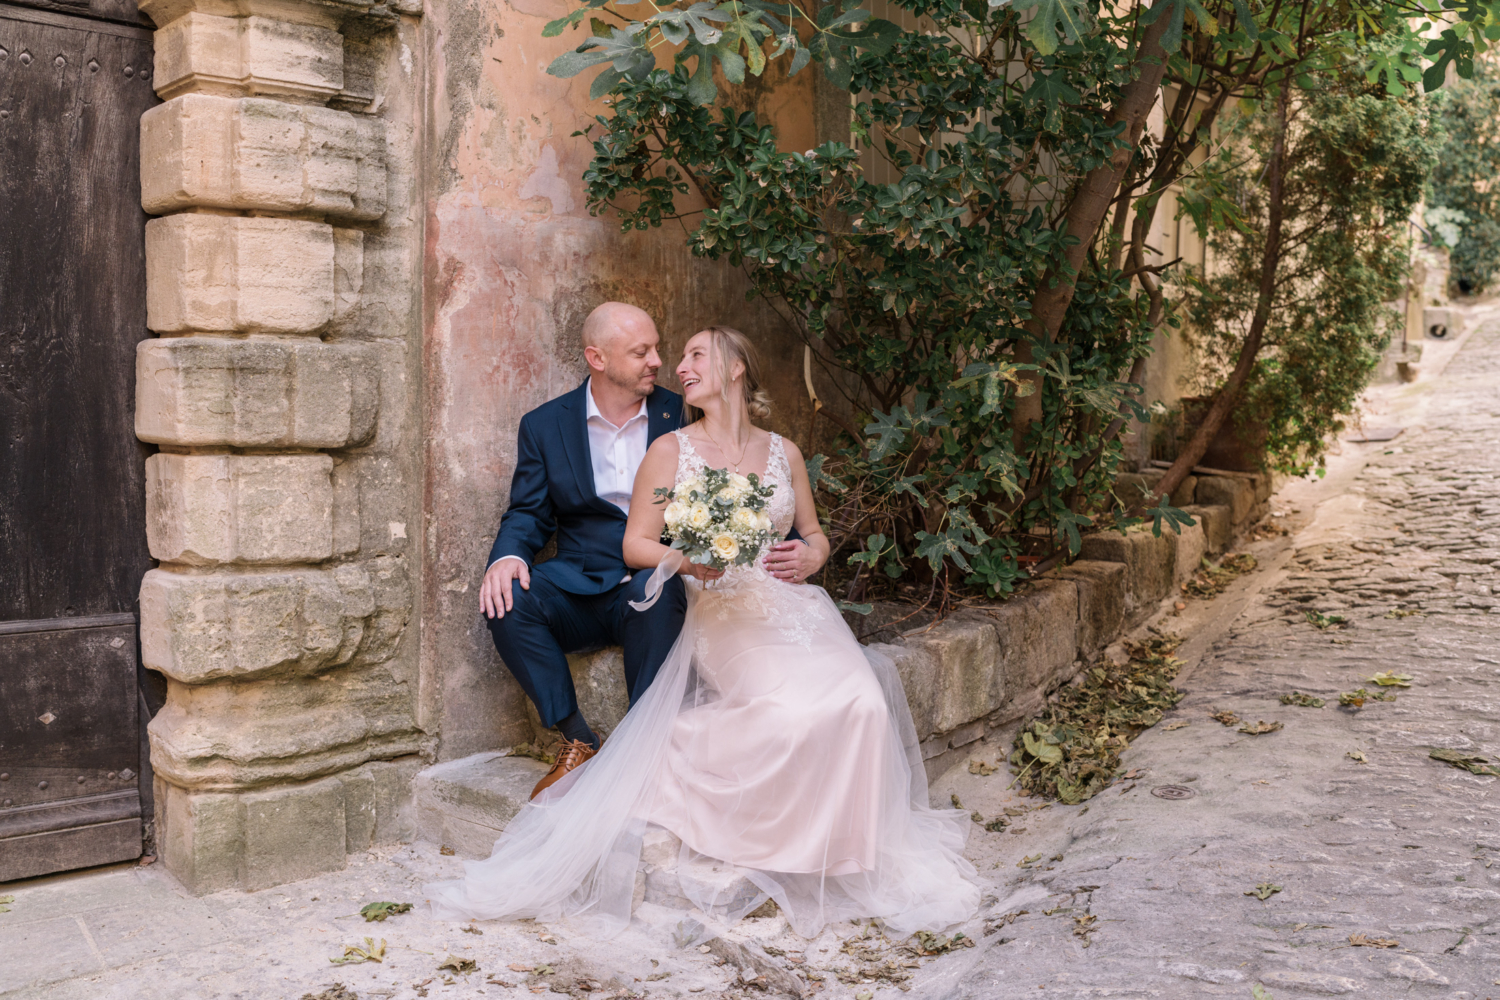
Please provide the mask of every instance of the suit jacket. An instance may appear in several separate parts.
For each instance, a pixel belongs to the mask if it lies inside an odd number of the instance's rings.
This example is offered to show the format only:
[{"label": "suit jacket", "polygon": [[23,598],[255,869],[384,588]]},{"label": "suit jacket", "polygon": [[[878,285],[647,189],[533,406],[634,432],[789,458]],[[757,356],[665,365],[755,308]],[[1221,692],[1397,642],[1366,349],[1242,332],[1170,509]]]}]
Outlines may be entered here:
[{"label": "suit jacket", "polygon": [[[518,556],[532,566],[532,572],[545,577],[565,592],[583,595],[599,594],[615,588],[631,570],[624,563],[622,551],[627,514],[617,506],[598,497],[595,491],[586,420],[587,380],[581,386],[527,413],[520,421],[517,462],[511,485],[510,502],[490,554],[489,564],[504,556]],[[682,404],[679,395],[658,386],[647,398],[648,444],[681,426]],[[535,556],[555,533],[558,553],[551,559],[536,565]]]}]

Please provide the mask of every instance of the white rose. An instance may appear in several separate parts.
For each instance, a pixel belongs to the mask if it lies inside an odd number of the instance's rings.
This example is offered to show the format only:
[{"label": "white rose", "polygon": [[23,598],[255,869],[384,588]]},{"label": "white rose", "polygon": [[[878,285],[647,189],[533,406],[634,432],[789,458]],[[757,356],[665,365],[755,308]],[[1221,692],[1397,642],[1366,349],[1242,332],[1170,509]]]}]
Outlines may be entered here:
[{"label": "white rose", "polygon": [[730,522],[733,528],[746,531],[756,529],[758,525],[757,512],[744,508],[738,508],[732,515]]},{"label": "white rose", "polygon": [[740,549],[739,544],[732,535],[725,533],[714,537],[711,544],[714,554],[726,562],[731,562],[739,555]]},{"label": "white rose", "polygon": [[763,510],[756,513],[756,526],[759,530],[766,531],[772,530],[772,522],[768,514]]},{"label": "white rose", "polygon": [[689,509],[687,505],[679,501],[672,501],[665,509],[664,515],[666,526],[676,529],[688,515]]},{"label": "white rose", "polygon": [[704,528],[710,524],[712,517],[708,507],[702,503],[692,504],[688,517],[688,523],[695,528]]},{"label": "white rose", "polygon": [[747,494],[751,488],[751,483],[747,477],[737,473],[730,475],[730,484],[740,494]]}]

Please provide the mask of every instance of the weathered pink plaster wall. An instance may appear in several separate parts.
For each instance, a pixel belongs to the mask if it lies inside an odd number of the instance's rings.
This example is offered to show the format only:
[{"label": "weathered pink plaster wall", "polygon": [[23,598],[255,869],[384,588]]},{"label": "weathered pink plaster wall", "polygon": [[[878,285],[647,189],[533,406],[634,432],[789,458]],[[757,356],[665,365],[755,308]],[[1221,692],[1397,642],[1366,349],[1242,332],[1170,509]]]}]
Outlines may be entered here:
[{"label": "weathered pink plaster wall", "polygon": [[[425,280],[425,559],[423,585],[423,702],[426,727],[440,736],[440,757],[451,758],[531,738],[522,693],[498,659],[478,611],[477,590],[508,494],[519,418],[540,403],[578,385],[585,372],[577,337],[584,316],[601,301],[616,299],[640,305],[655,317],[664,339],[663,385],[678,388],[669,373],[687,336],[713,322],[730,322],[760,340],[778,410],[771,424],[799,441],[808,432],[810,411],[801,381],[801,348],[766,305],[745,303],[746,280],[735,268],[690,257],[680,228],[622,235],[613,218],[589,216],[580,179],[592,151],[586,139],[571,136],[603,108],[587,100],[591,72],[567,82],[544,74],[546,63],[584,36],[542,39],[541,26],[571,9],[567,0],[474,0],[429,5],[426,29],[429,51]],[[759,110],[776,114],[787,149],[813,146],[810,73],[786,85],[756,87],[753,98]]]}]

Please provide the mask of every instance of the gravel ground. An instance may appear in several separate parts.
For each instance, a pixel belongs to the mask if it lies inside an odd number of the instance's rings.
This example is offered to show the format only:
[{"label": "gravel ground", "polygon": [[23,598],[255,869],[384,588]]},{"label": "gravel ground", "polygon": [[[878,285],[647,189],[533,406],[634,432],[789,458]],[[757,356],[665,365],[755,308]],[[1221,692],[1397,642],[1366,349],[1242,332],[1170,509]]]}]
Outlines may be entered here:
[{"label": "gravel ground", "polygon": [[[1019,997],[1308,997],[1319,996],[1500,998],[1500,812],[1496,781],[1430,758],[1433,748],[1500,758],[1500,595],[1500,431],[1500,320],[1482,325],[1439,375],[1451,348],[1429,349],[1428,372],[1415,385],[1372,391],[1369,424],[1405,427],[1392,443],[1344,444],[1325,480],[1293,483],[1276,496],[1272,530],[1246,546],[1261,565],[1218,598],[1166,613],[1153,627],[1185,636],[1182,703],[1125,754],[1133,775],[1082,806],[1045,805],[1010,793],[1005,769],[983,776],[961,765],[933,785],[935,802],[953,795],[986,818],[1012,811],[1006,833],[974,828],[969,854],[989,885],[982,914],[965,930],[975,946],[925,958],[863,926],[839,925],[811,943],[791,936],[777,916],[751,920],[707,951],[675,949],[648,906],[637,926],[609,942],[530,923],[482,923],[467,930],[415,911],[368,924],[356,912],[371,900],[417,901],[420,884],[460,870],[433,845],[415,844],[352,858],[349,870],[261,892],[190,897],[161,869],[120,866],[9,885],[16,902],[0,918],[0,995],[9,998],[300,998],[523,997],[549,992],[591,997],[764,997],[801,974],[821,998],[1004,998]],[[386,943],[385,961],[336,966],[328,961],[367,936]],[[1257,736],[1209,717],[1220,710],[1282,727]],[[1363,688],[1396,696],[1341,709],[1338,694]],[[1008,748],[997,740],[976,745],[974,758],[995,765]],[[1381,688],[1369,679],[1381,671],[1410,675],[1409,687]],[[1280,703],[1293,690],[1326,700],[1321,709]],[[476,963],[477,972],[439,970],[449,956]]]}]

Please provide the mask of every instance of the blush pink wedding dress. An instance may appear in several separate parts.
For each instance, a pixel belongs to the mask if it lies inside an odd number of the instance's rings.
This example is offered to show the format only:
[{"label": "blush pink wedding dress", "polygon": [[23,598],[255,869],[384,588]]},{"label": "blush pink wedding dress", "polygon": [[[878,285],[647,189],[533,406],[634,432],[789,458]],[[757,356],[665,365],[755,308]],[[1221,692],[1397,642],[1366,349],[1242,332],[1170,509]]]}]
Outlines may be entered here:
[{"label": "blush pink wedding dress", "polygon": [[[557,783],[513,819],[488,860],[467,863],[464,878],[426,887],[435,915],[458,919],[573,918],[604,934],[628,925],[644,834],[653,824],[682,840],[679,872],[706,860],[735,868],[759,891],[720,898],[702,883],[684,876],[680,888],[704,937],[711,925],[736,920],[772,898],[797,933],[811,938],[832,920],[877,918],[898,934],[949,929],[974,915],[980,898],[973,868],[961,855],[970,820],[961,811],[929,807],[926,778],[902,687],[891,661],[860,646],[823,588],[777,581],[756,562],[704,587],[691,579],[685,627],[651,687],[610,736],[598,756]],[[795,508],[788,462],[780,437],[773,433],[766,479],[777,487],[767,509],[780,535],[791,529]],[[705,468],[685,432],[679,431],[679,483]]]}]

